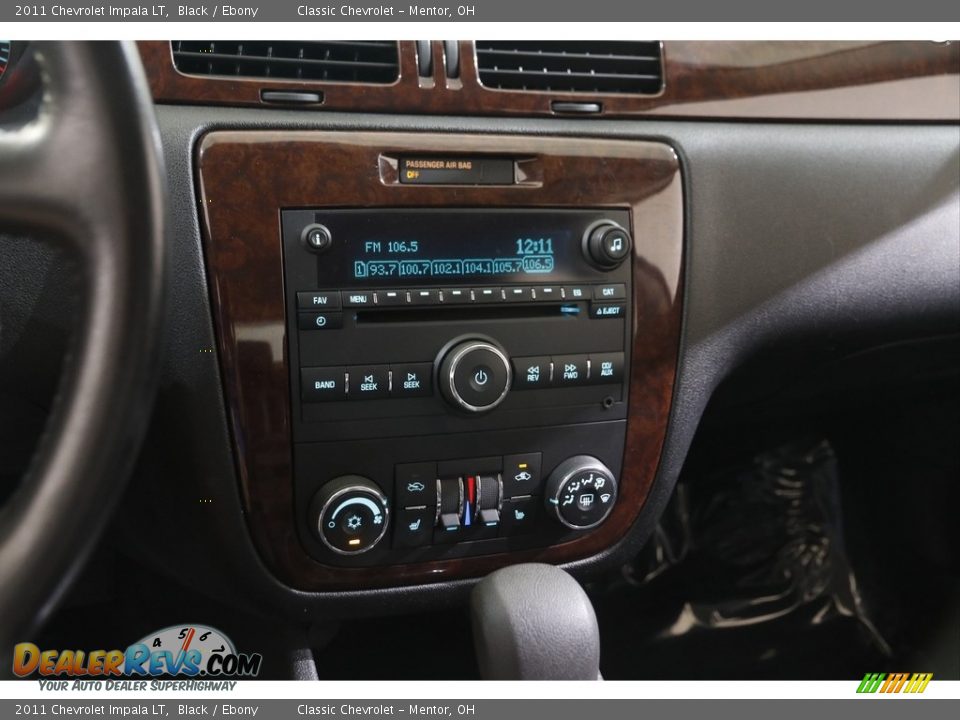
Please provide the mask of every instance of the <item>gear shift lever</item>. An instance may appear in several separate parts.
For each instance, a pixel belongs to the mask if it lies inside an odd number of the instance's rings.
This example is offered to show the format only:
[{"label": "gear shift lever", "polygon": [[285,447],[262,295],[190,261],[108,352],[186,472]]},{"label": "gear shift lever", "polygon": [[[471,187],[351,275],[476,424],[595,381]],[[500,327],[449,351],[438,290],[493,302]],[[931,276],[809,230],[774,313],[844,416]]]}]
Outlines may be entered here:
[{"label": "gear shift lever", "polygon": [[539,564],[521,564],[500,569],[483,579],[474,589],[471,596],[471,610],[475,650],[482,678],[504,680],[599,680],[599,637],[596,617],[591,602],[582,588],[568,573],[551,565]]}]

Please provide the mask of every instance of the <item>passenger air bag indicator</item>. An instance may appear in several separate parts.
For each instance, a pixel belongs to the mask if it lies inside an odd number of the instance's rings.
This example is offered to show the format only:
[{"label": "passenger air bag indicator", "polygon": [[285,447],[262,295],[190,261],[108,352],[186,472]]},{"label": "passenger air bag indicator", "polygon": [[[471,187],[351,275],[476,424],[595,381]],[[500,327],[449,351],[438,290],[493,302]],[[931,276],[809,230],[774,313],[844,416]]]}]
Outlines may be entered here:
[{"label": "passenger air bag indicator", "polygon": [[400,182],[404,184],[466,185],[510,185],[515,183],[514,163],[511,159],[474,157],[414,157],[401,159],[399,164]]}]

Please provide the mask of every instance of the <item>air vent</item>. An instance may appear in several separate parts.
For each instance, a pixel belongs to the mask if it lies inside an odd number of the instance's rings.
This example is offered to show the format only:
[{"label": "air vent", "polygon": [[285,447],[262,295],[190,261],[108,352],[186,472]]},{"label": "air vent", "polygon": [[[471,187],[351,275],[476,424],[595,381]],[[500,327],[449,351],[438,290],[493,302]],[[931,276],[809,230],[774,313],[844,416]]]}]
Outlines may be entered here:
[{"label": "air vent", "polygon": [[363,83],[368,84],[391,84],[399,78],[398,45],[393,41],[258,42],[217,41],[173,41],[172,45],[175,68],[185,74],[215,76],[250,77],[272,79]]},{"label": "air vent", "polygon": [[476,41],[476,53],[480,82],[489,89],[606,94],[657,94],[662,90],[663,79],[660,42],[605,41],[528,41],[522,42],[500,41]]}]

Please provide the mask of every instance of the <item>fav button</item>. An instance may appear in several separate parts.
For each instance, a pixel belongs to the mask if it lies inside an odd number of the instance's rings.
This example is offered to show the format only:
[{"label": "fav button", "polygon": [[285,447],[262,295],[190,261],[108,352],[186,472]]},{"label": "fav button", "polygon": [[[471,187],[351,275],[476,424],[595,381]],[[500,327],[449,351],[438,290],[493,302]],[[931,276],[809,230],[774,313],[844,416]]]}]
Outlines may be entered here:
[{"label": "fav button", "polygon": [[349,376],[348,396],[351,400],[374,399],[388,396],[388,365],[376,365],[374,366],[354,366],[349,368],[348,372]]},{"label": "fav button", "polygon": [[297,293],[297,303],[300,310],[339,310],[341,306],[339,291],[334,290],[332,291],[306,291]]},{"label": "fav button", "polygon": [[391,395],[398,398],[427,396],[431,395],[431,376],[433,367],[431,363],[414,363],[412,364],[403,364],[391,365],[392,376]]}]

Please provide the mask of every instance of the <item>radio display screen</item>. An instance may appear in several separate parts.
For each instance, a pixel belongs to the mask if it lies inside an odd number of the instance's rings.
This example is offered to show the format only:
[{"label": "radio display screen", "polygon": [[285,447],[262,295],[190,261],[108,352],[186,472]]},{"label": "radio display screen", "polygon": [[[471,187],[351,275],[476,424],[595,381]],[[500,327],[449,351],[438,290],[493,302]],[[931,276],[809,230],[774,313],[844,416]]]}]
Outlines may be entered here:
[{"label": "radio display screen", "polygon": [[578,279],[591,271],[582,254],[582,234],[593,223],[607,218],[623,224],[627,219],[627,212],[596,210],[351,210],[316,212],[316,221],[329,229],[332,239],[332,249],[318,258],[321,284],[346,286],[479,285],[546,283]]}]

